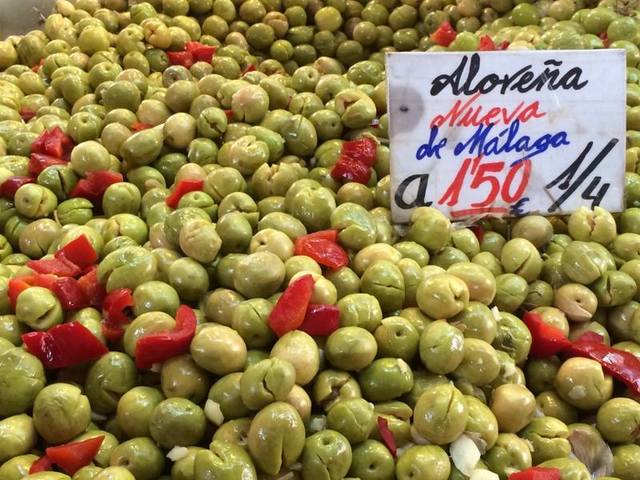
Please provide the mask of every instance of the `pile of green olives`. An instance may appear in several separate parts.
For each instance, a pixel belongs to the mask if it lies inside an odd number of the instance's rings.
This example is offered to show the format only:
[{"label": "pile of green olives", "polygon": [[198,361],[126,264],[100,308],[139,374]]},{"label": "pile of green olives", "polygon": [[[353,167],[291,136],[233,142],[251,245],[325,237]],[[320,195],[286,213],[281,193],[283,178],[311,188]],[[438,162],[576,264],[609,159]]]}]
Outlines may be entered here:
[{"label": "pile of green olives", "polygon": [[[606,0],[259,0],[59,0],[40,30],[0,40],[0,182],[29,175],[33,143],[58,127],[74,144],[67,162],[54,162],[9,195],[0,187],[0,480],[501,480],[533,466],[558,468],[562,480],[640,480],[640,398],[590,358],[531,357],[532,336],[521,316],[529,310],[572,340],[593,331],[609,346],[640,356],[640,21],[629,2]],[[483,236],[430,207],[416,208],[406,229],[396,228],[391,218],[385,53],[396,51],[476,51],[483,35],[510,49],[625,49],[627,65],[626,211],[613,214],[599,207],[582,207],[568,216],[482,219]],[[97,276],[108,292],[130,288],[134,303],[121,341],[106,340],[100,308],[65,311],[54,292],[31,285],[10,302],[9,281],[34,274],[27,261],[48,258],[83,234],[98,254]],[[340,313],[340,326],[325,337],[292,330],[279,337],[269,326],[269,316],[285,288],[305,274],[315,279],[310,303],[336,306]],[[47,331],[66,322],[79,322],[110,350],[94,362],[50,370],[23,346],[22,334]],[[176,328],[176,312],[183,303],[193,308],[199,325],[187,351],[145,370],[136,367],[136,346],[140,337]],[[376,155],[368,183],[340,182],[330,175],[345,142],[366,137],[376,141]],[[47,448],[104,436],[96,457],[72,475],[59,468],[29,473]],[[336,230],[338,244],[348,253],[349,265],[333,270],[298,252],[295,240],[321,230]],[[110,185],[97,202],[71,194],[80,182],[103,170],[120,173],[124,180]],[[217,48],[211,61],[176,62],[190,41]],[[183,195],[174,209],[166,201],[182,181],[200,181],[203,188]],[[447,21],[458,33],[449,47],[437,44],[431,35]]]}]

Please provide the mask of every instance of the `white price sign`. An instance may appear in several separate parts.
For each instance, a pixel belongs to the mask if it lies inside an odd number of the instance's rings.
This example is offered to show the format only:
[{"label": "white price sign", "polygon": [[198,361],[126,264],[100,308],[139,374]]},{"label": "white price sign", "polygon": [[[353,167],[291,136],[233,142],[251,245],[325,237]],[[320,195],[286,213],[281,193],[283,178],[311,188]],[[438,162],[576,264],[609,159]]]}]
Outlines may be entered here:
[{"label": "white price sign", "polygon": [[392,214],[396,223],[408,223],[413,208],[424,206],[436,207],[453,220],[486,215],[517,216],[535,212],[548,215],[571,212],[580,206],[600,206],[610,211],[623,210],[625,138],[626,64],[624,50],[583,51],[510,51],[463,53],[387,53],[387,74],[391,161]]}]

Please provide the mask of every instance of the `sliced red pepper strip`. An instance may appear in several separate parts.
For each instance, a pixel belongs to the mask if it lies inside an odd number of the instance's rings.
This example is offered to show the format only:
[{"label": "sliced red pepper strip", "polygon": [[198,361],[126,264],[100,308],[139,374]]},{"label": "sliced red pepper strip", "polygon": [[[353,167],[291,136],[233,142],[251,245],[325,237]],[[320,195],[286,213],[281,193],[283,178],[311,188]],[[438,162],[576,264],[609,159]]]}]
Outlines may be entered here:
[{"label": "sliced red pepper strip", "polygon": [[561,480],[561,475],[560,470],[556,468],[536,467],[532,467],[521,471],[513,473],[509,475],[508,480]]},{"label": "sliced red pepper strip", "polygon": [[45,455],[44,455],[34,462],[31,466],[28,473],[31,475],[37,473],[46,471],[50,471],[53,466],[53,462]]},{"label": "sliced red pepper strip", "polygon": [[590,336],[582,337],[572,344],[568,350],[569,355],[583,357],[592,359],[600,363],[604,371],[610,375],[623,383],[636,395],[640,395],[640,359],[631,353],[608,346],[598,341],[589,340]]},{"label": "sliced red pepper strip", "polygon": [[28,261],[26,265],[37,273],[44,274],[51,274],[63,277],[74,277],[78,275],[82,272],[81,268],[64,258],[53,258],[34,260]]},{"label": "sliced red pepper strip", "polygon": [[39,175],[44,169],[50,166],[57,165],[65,165],[68,163],[66,160],[44,154],[36,153],[31,153],[29,162],[28,167],[28,171],[30,175],[35,176]]},{"label": "sliced red pepper strip", "polygon": [[431,40],[437,44],[441,46],[447,47],[454,41],[457,36],[457,32],[456,32],[447,20],[440,25],[436,31],[431,34]]},{"label": "sliced red pepper strip", "polygon": [[105,436],[98,436],[86,440],[74,442],[52,447],[46,448],[46,455],[51,461],[57,465],[66,473],[73,476],[79,469],[89,464],[96,456],[104,440]]},{"label": "sliced red pepper strip", "polygon": [[544,358],[552,356],[566,350],[572,345],[569,340],[560,329],[552,325],[545,323],[540,315],[534,312],[526,312],[522,319],[528,328],[532,336],[532,343],[530,351],[530,356],[534,358]]},{"label": "sliced red pepper strip", "polygon": [[148,129],[152,127],[151,125],[136,121],[131,125],[130,129],[137,132]]},{"label": "sliced red pepper strip", "polygon": [[363,184],[367,184],[369,181],[371,173],[370,168],[364,164],[359,162],[354,162],[342,157],[340,157],[332,169],[331,174],[332,178],[340,182],[354,182]]},{"label": "sliced red pepper strip", "polygon": [[487,35],[484,35],[480,37],[478,49],[480,51],[492,51],[496,50],[496,48],[495,44],[491,38]]},{"label": "sliced red pepper strip", "polygon": [[80,287],[76,279],[69,277],[64,277],[57,279],[52,288],[53,293],[56,295],[64,311],[70,311],[88,307],[90,306],[89,300],[84,291]]},{"label": "sliced red pepper strip", "polygon": [[477,225],[473,225],[469,226],[469,229],[473,232],[480,243],[481,243],[484,237],[485,233],[485,232],[484,228],[480,225],[476,224]]},{"label": "sliced red pepper strip", "polygon": [[341,156],[349,160],[361,163],[372,168],[376,160],[377,144],[375,140],[369,137],[357,139],[344,142],[341,149]]},{"label": "sliced red pepper strip", "polygon": [[14,198],[15,194],[20,187],[26,184],[35,182],[35,179],[29,176],[14,176],[10,177],[0,184],[0,197],[12,200]]},{"label": "sliced red pepper strip", "polygon": [[52,290],[55,284],[59,279],[56,275],[44,274],[36,274],[23,277],[21,278],[31,286],[36,286]]},{"label": "sliced red pepper strip", "polygon": [[295,242],[297,245],[297,243],[307,239],[323,239],[335,242],[337,242],[338,234],[338,230],[334,229],[326,229],[328,230],[323,230],[311,233],[297,238]]},{"label": "sliced red pepper strip", "polygon": [[68,243],[55,254],[55,258],[64,259],[78,266],[79,268],[84,270],[94,264],[98,259],[97,253],[88,238],[83,234]]},{"label": "sliced red pepper strip", "polygon": [[108,352],[106,346],[95,337],[92,332],[77,321],[57,325],[45,332],[32,332],[21,335],[25,347],[30,353],[40,359],[46,369],[58,369],[82,364],[100,357]]},{"label": "sliced red pepper strip", "polygon": [[181,305],[176,312],[176,321],[175,330],[168,332],[161,332],[148,335],[142,337],[137,341],[135,351],[135,358],[137,367],[143,369],[151,368],[154,364],[163,362],[170,358],[177,356],[189,351],[190,344],[192,339],[195,334],[197,323],[195,312],[189,306]]},{"label": "sliced red pepper strip", "polygon": [[[211,63],[212,59],[215,54],[217,49],[215,46],[205,45],[198,42],[189,42],[187,45],[187,49],[191,54],[194,61],[195,62],[201,61]],[[197,44],[191,47],[190,48],[189,44]]]},{"label": "sliced red pepper strip", "polygon": [[196,191],[201,191],[203,186],[204,182],[203,180],[197,180],[189,179],[187,180],[180,180],[177,184],[173,192],[166,198],[165,202],[168,206],[172,208],[176,208],[181,198],[188,193]]},{"label": "sliced red pepper strip", "polygon": [[232,109],[225,109],[224,112],[227,117],[228,120],[232,120],[233,118],[233,113]]},{"label": "sliced red pepper strip", "polygon": [[397,449],[395,439],[392,432],[389,428],[387,419],[381,416],[377,416],[377,424],[380,435],[386,446],[389,450],[393,457],[396,458],[397,454]]},{"label": "sliced red pepper strip", "polygon": [[340,311],[338,307],[334,305],[318,304],[310,304],[307,309],[304,321],[298,329],[307,333],[312,336],[328,336],[340,327]]},{"label": "sliced red pepper strip", "polygon": [[36,116],[36,112],[32,110],[25,107],[22,107],[19,111],[19,113],[21,117],[24,122],[27,122],[31,119]]},{"label": "sliced red pepper strip", "polygon": [[89,200],[95,205],[101,205],[103,195],[105,191],[110,185],[124,181],[121,173],[110,171],[96,171],[94,172],[89,172],[85,179],[80,179],[70,193],[70,198],[81,197]]},{"label": "sliced red pepper strip", "polygon": [[309,238],[301,237],[295,242],[295,255],[305,255],[312,258],[321,265],[335,270],[349,264],[349,258],[347,252],[339,245],[334,241],[321,238]]},{"label": "sliced red pepper strip", "polygon": [[83,291],[91,306],[101,309],[106,295],[106,289],[99,283],[97,275],[97,267],[93,266],[83,276],[78,279],[78,286]]},{"label": "sliced red pepper strip", "polygon": [[250,72],[255,71],[256,71],[256,67],[254,64],[250,64],[246,66],[242,73],[243,76]]},{"label": "sliced red pepper strip", "polygon": [[505,50],[509,47],[510,43],[508,41],[504,41],[497,46],[497,50]]},{"label": "sliced red pepper strip", "polygon": [[58,127],[54,127],[52,130],[44,131],[31,145],[31,153],[36,153],[46,155],[60,159],[69,160],[71,152],[74,146],[73,140]]},{"label": "sliced red pepper strip", "polygon": [[31,286],[27,281],[22,278],[13,278],[9,280],[7,293],[11,309],[15,311],[16,302],[17,302],[18,295]]},{"label": "sliced red pepper strip", "polygon": [[125,288],[112,290],[104,299],[103,306],[103,312],[104,320],[102,326],[103,332],[106,338],[114,342],[119,340],[124,333],[123,326],[127,325],[130,321],[130,313],[134,303],[131,289]]},{"label": "sliced red pepper strip", "polygon": [[184,68],[189,68],[193,65],[194,61],[192,53],[188,51],[167,51],[166,53],[168,57],[170,65],[180,65],[186,67]]},{"label": "sliced red pepper strip", "polygon": [[268,321],[269,326],[279,337],[290,331],[294,330],[300,327],[304,321],[307,309],[312,295],[315,282],[312,276],[307,274],[302,276],[291,282],[279,298],[269,316]]}]

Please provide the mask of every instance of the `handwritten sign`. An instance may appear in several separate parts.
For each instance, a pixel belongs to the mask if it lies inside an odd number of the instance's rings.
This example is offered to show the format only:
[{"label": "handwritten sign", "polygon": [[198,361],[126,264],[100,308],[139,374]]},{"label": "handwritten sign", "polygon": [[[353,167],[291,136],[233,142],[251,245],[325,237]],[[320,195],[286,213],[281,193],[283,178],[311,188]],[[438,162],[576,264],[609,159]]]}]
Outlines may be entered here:
[{"label": "handwritten sign", "polygon": [[396,223],[408,223],[412,209],[422,206],[434,206],[454,220],[485,215],[516,216],[535,212],[548,215],[571,212],[580,206],[600,206],[610,211],[623,210],[626,87],[625,54],[623,50],[585,51],[519,51],[464,53],[387,53],[387,72],[391,149],[392,214]]}]

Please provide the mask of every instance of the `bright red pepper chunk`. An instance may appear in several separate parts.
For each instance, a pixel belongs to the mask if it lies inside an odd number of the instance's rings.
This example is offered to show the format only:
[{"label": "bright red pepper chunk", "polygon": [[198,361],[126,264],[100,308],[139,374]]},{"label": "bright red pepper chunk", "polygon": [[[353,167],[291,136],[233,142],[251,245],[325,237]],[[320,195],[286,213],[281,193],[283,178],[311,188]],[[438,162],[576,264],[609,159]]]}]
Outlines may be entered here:
[{"label": "bright red pepper chunk", "polygon": [[66,473],[73,476],[78,470],[92,462],[99,450],[105,437],[103,436],[99,436],[82,441],[79,441],[53,447],[46,448],[46,455],[53,463],[57,465]]},{"label": "bright red pepper chunk", "polygon": [[295,255],[307,255],[312,258],[321,265],[335,270],[349,264],[349,258],[347,252],[333,240],[312,235],[300,236],[295,242]]},{"label": "bright red pepper chunk", "polygon": [[9,280],[7,292],[11,309],[15,311],[18,295],[31,286],[24,278],[13,278]]},{"label": "bright red pepper chunk", "polygon": [[279,337],[290,331],[298,329],[303,324],[309,303],[312,295],[315,282],[311,275],[304,275],[291,282],[279,298],[269,316],[268,321],[269,326]]},{"label": "bright red pepper chunk", "polygon": [[184,68],[189,68],[193,65],[194,61],[192,53],[188,51],[166,51],[168,57],[170,65],[178,65],[186,67]]},{"label": "bright red pepper chunk", "polygon": [[323,230],[311,233],[297,238],[295,242],[297,244],[304,239],[322,239],[337,242],[338,236],[338,230],[334,229],[326,229],[328,230]]},{"label": "bright red pepper chunk", "polygon": [[15,194],[20,187],[26,184],[35,182],[35,179],[29,176],[14,176],[10,177],[0,184],[0,197],[12,200],[14,198]]},{"label": "bright red pepper chunk", "polygon": [[35,260],[31,260],[27,262],[27,266],[36,272],[42,274],[50,274],[62,277],[73,277],[77,276],[82,272],[81,268],[64,258],[58,258],[54,257],[54,258]]},{"label": "bright red pepper chunk", "polygon": [[346,158],[340,157],[332,169],[331,174],[332,178],[340,182],[354,182],[363,184],[367,184],[369,181],[371,173],[370,168],[363,163],[351,161]]},{"label": "bright red pepper chunk", "polygon": [[340,311],[338,307],[334,305],[316,304],[310,304],[307,309],[304,321],[298,329],[307,333],[312,336],[328,336],[340,327]]},{"label": "bright red pepper chunk", "polygon": [[201,191],[204,184],[204,180],[180,180],[177,184],[173,192],[166,198],[165,202],[169,207],[173,208],[177,207],[181,198],[188,193],[197,191]]},{"label": "bright red pepper chunk", "polygon": [[560,470],[556,468],[532,467],[525,470],[519,472],[513,473],[509,475],[508,480],[560,480],[561,478]]},{"label": "bright red pepper chunk", "polygon": [[30,175],[35,176],[39,175],[43,170],[50,166],[57,165],[65,165],[68,163],[66,160],[44,154],[35,153],[31,153],[29,162],[28,167],[28,171]]},{"label": "bright red pepper chunk", "polygon": [[46,369],[58,369],[82,364],[100,357],[108,352],[106,346],[95,337],[92,332],[78,322],[73,321],[54,326],[46,332],[31,332],[21,336],[25,347],[29,352],[41,360]]},{"label": "bright red pepper chunk", "polygon": [[440,25],[436,31],[432,33],[430,38],[437,44],[441,46],[447,47],[454,41],[457,36],[457,32],[456,32],[447,20]]},{"label": "bright red pepper chunk", "polygon": [[55,254],[55,258],[64,259],[78,266],[79,268],[84,270],[94,264],[98,259],[97,253],[88,238],[83,234],[68,243]]},{"label": "bright red pepper chunk", "polygon": [[31,475],[37,473],[46,471],[50,471],[53,466],[53,462],[45,455],[34,462],[31,466],[28,473]]},{"label": "bright red pepper chunk", "polygon": [[480,51],[492,51],[496,50],[496,48],[495,44],[491,38],[487,35],[484,35],[480,37],[478,49]]},{"label": "bright red pepper chunk", "polygon": [[31,145],[31,153],[44,154],[58,159],[69,160],[72,149],[73,150],[74,144],[71,138],[67,135],[58,127],[54,127],[53,129],[42,133]]},{"label": "bright red pepper chunk", "polygon": [[161,332],[148,335],[142,337],[137,341],[135,351],[135,358],[137,367],[143,369],[151,368],[153,364],[160,363],[189,351],[190,344],[192,339],[195,334],[197,323],[195,312],[187,306],[183,305],[178,308],[176,315],[176,321],[175,330],[168,332]]},{"label": "bright red pepper chunk", "polygon": [[480,225],[471,225],[469,228],[474,234],[480,243],[481,243],[484,237],[485,232],[484,228]]},{"label": "bright red pepper chunk", "polygon": [[358,139],[344,142],[341,149],[341,156],[351,161],[358,162],[372,168],[375,163],[377,154],[377,143],[373,138],[368,137]]},{"label": "bright red pepper chunk", "polygon": [[532,312],[526,312],[522,319],[528,328],[532,336],[532,343],[530,351],[530,356],[534,358],[544,358],[552,356],[564,351],[571,346],[571,343],[560,329],[544,322],[539,314]]},{"label": "bright red pepper chunk", "polygon": [[211,63],[212,59],[216,52],[217,48],[214,46],[206,45],[196,41],[192,41],[187,43],[185,48],[187,52],[191,53],[192,57],[195,62],[200,61]]},{"label": "bright red pepper chunk", "polygon": [[83,276],[78,279],[78,286],[83,291],[91,306],[100,309],[102,308],[106,293],[104,286],[99,283],[97,275],[97,267],[93,266]]},{"label": "bright red pepper chunk", "polygon": [[69,311],[82,309],[90,306],[89,300],[85,293],[79,285],[78,280],[70,277],[64,277],[56,280],[51,289],[58,299],[64,311]]},{"label": "bright red pepper chunk", "polygon": [[377,422],[378,428],[380,435],[386,446],[395,459],[397,455],[397,449],[395,439],[392,432],[389,428],[387,419],[381,416],[377,416]]},{"label": "bright red pepper chunk", "polygon": [[142,131],[148,129],[152,127],[151,125],[135,121],[131,126],[131,130],[135,131],[136,132]]},{"label": "bright red pepper chunk", "polygon": [[103,303],[103,312],[104,320],[102,325],[102,329],[105,337],[111,341],[118,341],[124,333],[123,326],[127,325],[131,320],[132,310],[134,303],[131,289],[125,288],[120,289],[116,289],[107,294]]},{"label": "bright red pepper chunk", "polygon": [[640,359],[631,353],[608,346],[602,343],[602,337],[598,336],[600,340],[595,340],[592,335],[583,335],[569,347],[568,351],[569,355],[589,358],[595,360],[600,363],[604,371],[610,375],[623,383],[636,395],[640,395]]},{"label": "bright red pepper chunk", "polygon": [[71,198],[80,197],[88,199],[95,205],[101,205],[104,193],[109,186],[123,181],[123,177],[121,173],[110,171],[96,171],[87,173],[86,178],[79,180],[69,195]]},{"label": "bright red pepper chunk", "polygon": [[37,115],[36,114],[33,110],[23,107],[19,109],[19,113],[21,117],[24,122],[27,122]]}]

